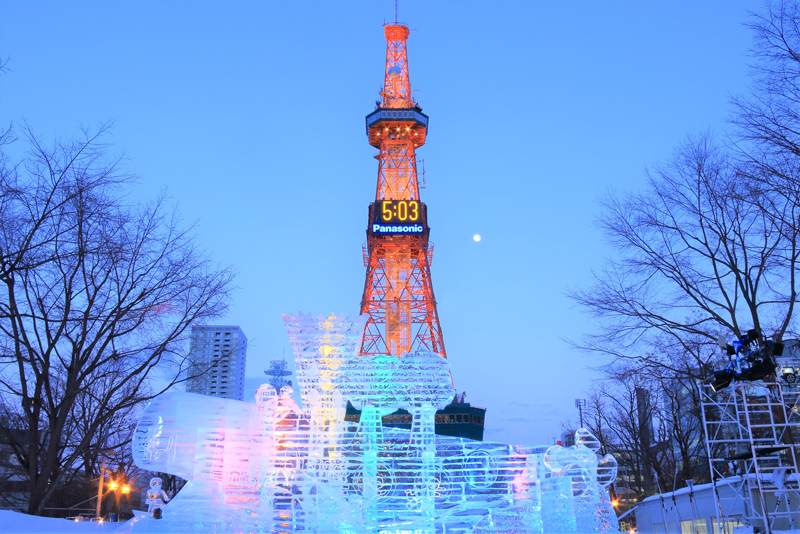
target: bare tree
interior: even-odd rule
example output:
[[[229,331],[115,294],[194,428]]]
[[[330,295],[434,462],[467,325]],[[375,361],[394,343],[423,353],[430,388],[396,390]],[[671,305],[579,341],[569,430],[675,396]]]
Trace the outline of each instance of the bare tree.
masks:
[[[595,385],[587,396],[587,405],[584,416],[585,425],[600,441],[602,454],[613,454],[619,465],[618,477],[611,494],[623,497],[622,508],[631,505],[630,492],[637,497],[648,494],[646,479],[646,459],[643,455],[641,436],[642,425],[637,411],[636,386],[632,381],[622,382],[609,380]]]
[[[767,2],[764,13],[751,13],[751,19],[747,25],[753,33],[754,45],[751,50],[752,62],[750,66],[753,85],[749,94],[734,99],[735,112],[731,121],[739,127],[735,133],[741,142],[738,146],[750,157],[746,159],[756,163],[779,167],[800,155],[800,58],[800,4],[794,0],[781,0],[776,2]],[[789,168],[796,168],[796,164],[790,164]]]
[[[601,454],[612,453],[619,463],[619,477],[614,490],[621,496],[629,494],[619,488],[630,490],[636,498],[640,498],[684,484],[687,479],[702,481],[708,479],[708,469],[704,459],[704,447],[700,414],[697,408],[698,391],[695,382],[680,377],[666,378],[643,373],[634,366],[608,368],[608,377],[597,383],[589,393],[585,416],[586,427],[601,441]]]
[[[740,162],[739,167],[753,185],[767,193],[758,197],[760,207],[785,233],[785,241],[794,248],[785,255],[796,257],[799,249],[794,231],[800,219],[800,3],[794,0],[782,0],[767,3],[763,13],[752,13],[748,26],[754,34],[751,69],[752,90],[746,95],[733,99],[735,110],[731,121],[737,128],[732,132],[734,152]],[[792,306],[798,297],[794,290],[788,297]]]
[[[603,200],[600,224],[615,254],[590,288],[573,291],[571,297],[598,320],[598,330],[574,346],[606,356],[604,370],[613,380],[628,380],[618,369],[633,369],[638,377],[646,377],[657,403],[653,409],[658,440],[671,446],[652,449],[657,456],[651,462],[664,489],[690,478],[701,480],[708,476],[696,382],[724,364],[717,345],[717,336],[738,337],[753,327],[778,340],[797,335],[794,312],[797,297],[800,220],[800,3],[794,0],[768,2],[764,13],[753,13],[749,26],[754,33],[751,93],[734,100],[733,128],[724,144],[707,134],[691,137],[675,151],[672,159],[648,172],[645,190],[634,194],[608,194]],[[625,428],[633,423],[622,418],[607,420],[605,426]],[[793,445],[793,436],[786,434],[783,442]]]
[[[1,413],[8,429],[24,429],[24,439],[12,442],[15,456],[28,481],[29,513],[40,515],[52,494],[72,471],[99,452],[101,430],[121,419],[128,410],[185,378],[187,340],[191,324],[220,316],[226,310],[232,279],[230,270],[217,268],[195,245],[191,236],[161,198],[146,205],[130,204],[126,197],[133,179],[119,171],[119,159],[109,158],[105,126],[95,133],[85,132],[81,140],[59,141],[52,147],[45,146],[27,129],[25,134],[31,148],[21,161],[13,161],[5,149],[0,159],[0,375]]]
[[[690,479],[700,482],[710,481],[705,447],[702,417],[700,411],[700,393],[696,382],[683,376],[677,376],[659,381],[658,392],[660,399],[657,409],[657,418],[659,422],[658,441],[659,465],[662,471],[657,474],[662,484],[662,489],[683,485]]]
[[[608,195],[603,202],[604,212],[599,222],[618,257],[609,261],[591,289],[574,291],[570,295],[600,321],[600,331],[578,346],[619,359],[633,360],[646,367],[658,367],[673,375],[706,376],[719,352],[715,341],[720,333],[739,335],[754,327],[780,339],[792,326],[796,285],[798,227],[793,220],[795,206],[775,198],[775,194],[748,179],[727,152],[706,135],[693,138],[678,149],[672,161],[648,173],[648,190],[638,194]],[[769,203],[775,211],[768,214],[763,207]]]

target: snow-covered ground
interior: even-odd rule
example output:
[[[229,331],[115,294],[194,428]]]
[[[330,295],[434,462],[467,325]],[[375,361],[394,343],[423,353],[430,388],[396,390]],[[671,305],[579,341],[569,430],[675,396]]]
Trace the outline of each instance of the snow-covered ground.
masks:
[[[8,511],[0,511],[0,532],[11,534],[69,534],[78,533],[107,534],[119,531],[126,531],[132,526],[128,523],[101,523],[85,521],[79,522],[64,519],[44,518]],[[790,531],[774,531],[775,534],[800,534],[800,530],[792,530]]]
[[[0,532],[12,534],[27,534],[31,533],[40,534],[63,534],[81,533],[104,534],[112,533],[127,523],[104,523],[84,521],[80,522],[62,519],[38,517],[10,511],[0,510]]]

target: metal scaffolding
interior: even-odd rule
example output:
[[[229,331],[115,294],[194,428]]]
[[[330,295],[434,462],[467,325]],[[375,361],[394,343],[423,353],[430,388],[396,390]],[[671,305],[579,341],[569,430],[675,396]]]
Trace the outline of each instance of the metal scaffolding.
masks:
[[[717,532],[731,534],[731,526],[741,520],[753,527],[769,533],[800,527],[800,494],[798,487],[797,453],[795,443],[800,443],[800,391],[793,385],[775,382],[738,382],[725,389],[716,392],[708,385],[701,386],[701,405],[709,465],[717,512]]]

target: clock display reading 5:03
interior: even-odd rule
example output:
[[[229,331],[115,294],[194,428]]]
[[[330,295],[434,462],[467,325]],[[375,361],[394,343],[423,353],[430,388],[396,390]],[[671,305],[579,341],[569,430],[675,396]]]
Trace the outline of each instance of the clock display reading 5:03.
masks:
[[[417,222],[421,220],[421,210],[419,201],[411,200],[385,200],[378,203],[379,210],[377,214],[377,218],[384,223],[395,222]]]

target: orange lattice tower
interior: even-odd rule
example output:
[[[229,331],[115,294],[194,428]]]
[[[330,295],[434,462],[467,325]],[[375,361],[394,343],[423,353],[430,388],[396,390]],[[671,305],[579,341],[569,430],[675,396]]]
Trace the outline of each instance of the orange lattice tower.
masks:
[[[376,198],[369,208],[369,220],[364,258],[367,271],[360,311],[369,315],[361,350],[362,355],[387,354],[398,356],[414,350],[430,350],[446,357],[431,280],[429,237],[426,205],[420,201],[415,152],[425,142],[428,119],[411,97],[406,43],[409,33],[407,26],[396,23],[384,26],[387,46],[384,88],[377,109],[365,118],[370,145],[380,149]]]

